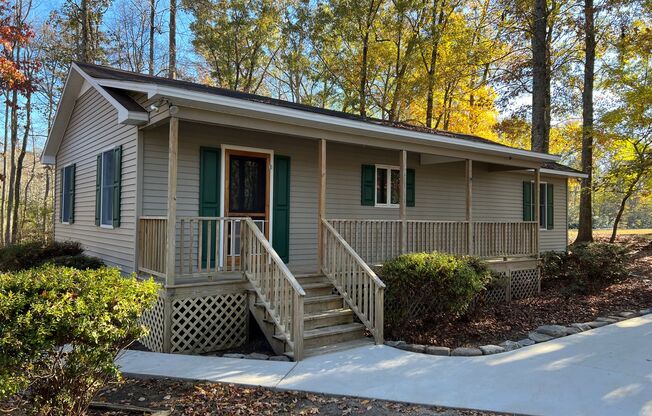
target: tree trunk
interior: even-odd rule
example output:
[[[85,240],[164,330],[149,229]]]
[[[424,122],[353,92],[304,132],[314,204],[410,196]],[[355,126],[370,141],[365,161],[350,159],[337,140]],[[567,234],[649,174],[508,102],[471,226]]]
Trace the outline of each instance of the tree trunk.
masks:
[[[7,198],[7,204],[5,222],[5,232],[4,237],[6,246],[11,243],[11,215],[13,211],[14,191],[15,193],[14,183],[14,179],[16,171],[15,154],[17,142],[18,128],[18,118],[17,113],[18,99],[18,95],[15,89],[12,94],[11,105],[11,111],[10,144],[10,163],[9,184]]]
[[[532,111],[531,150],[539,152],[548,152],[549,148],[550,114],[550,105],[549,101],[550,93],[550,81],[549,52],[547,42],[548,25],[547,18],[547,5],[546,0],[534,0],[532,36],[531,40],[532,54]]]
[[[80,8],[81,28],[81,62],[90,62],[90,53],[89,49],[90,41],[90,21],[88,13],[88,0],[81,0]]]
[[[588,178],[583,178],[581,182],[579,228],[576,242],[589,242],[593,240],[592,227],[592,208],[593,140],[593,102],[594,70],[596,43],[595,36],[593,0],[584,0],[584,11],[585,19],[584,23],[585,39],[584,84],[582,95],[582,115],[583,119],[582,130],[582,148],[581,155],[583,172],[587,174]]]
[[[24,128],[24,133],[21,148],[16,162],[15,179],[13,182],[14,192],[14,197],[12,217],[11,238],[11,242],[14,243],[18,242],[18,233],[20,229],[19,224],[19,211],[23,164],[26,152],[30,128],[31,128],[31,92],[28,92],[26,96],[25,110],[26,114],[26,118]]]
[[[49,205],[50,181],[50,168],[45,166],[45,189],[43,203],[42,228],[43,237],[46,242],[49,241],[48,225],[49,221],[48,217]]]
[[[433,127],[434,99],[434,90],[438,57],[438,47],[445,16],[444,13],[444,2],[438,7],[438,0],[433,0],[432,11],[432,17],[430,34],[432,43],[432,48],[430,58],[430,66],[426,66],[427,72],[427,87],[426,110],[426,125],[429,129]]]
[[[154,75],[154,47],[155,25],[155,16],[156,0],[150,0],[149,31],[149,54],[148,71],[149,75]]]
[[[359,112],[361,117],[366,117],[366,95],[367,73],[368,59],[369,37],[369,32],[367,31],[363,38],[363,48],[362,55],[361,72],[359,90]]]
[[[0,198],[0,240],[2,240],[2,236],[4,236],[5,218],[6,189],[7,175],[7,144],[9,137],[9,95],[5,93],[5,109],[4,136],[2,156],[3,169],[2,174],[2,190]]]
[[[170,0],[169,23],[169,61],[168,78],[175,79],[176,77],[176,0]]]

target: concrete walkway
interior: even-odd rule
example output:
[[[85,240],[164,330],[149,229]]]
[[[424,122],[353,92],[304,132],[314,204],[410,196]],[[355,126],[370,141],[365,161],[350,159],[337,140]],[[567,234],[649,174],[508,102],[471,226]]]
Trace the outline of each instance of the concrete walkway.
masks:
[[[652,315],[647,315],[556,340],[497,355],[478,357],[440,357],[408,352],[384,346],[372,346],[310,358],[298,363],[276,362],[162,354],[128,351],[118,360],[123,371],[129,374],[162,376],[243,384],[425,404],[539,415],[627,415],[652,416]]]

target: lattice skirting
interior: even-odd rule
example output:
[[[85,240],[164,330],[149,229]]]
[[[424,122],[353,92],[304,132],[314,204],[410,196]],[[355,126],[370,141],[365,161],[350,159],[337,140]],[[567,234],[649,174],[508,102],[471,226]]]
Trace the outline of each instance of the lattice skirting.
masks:
[[[247,341],[249,314],[248,309],[247,296],[245,292],[199,296],[189,296],[177,297],[163,291],[155,306],[143,315],[142,321],[149,329],[149,334],[140,341],[150,350],[158,352],[189,353],[199,353],[222,350],[237,347]]]
[[[484,299],[490,302],[508,302],[513,300],[525,298],[533,296],[540,292],[540,268],[529,268],[525,269],[508,270],[499,273],[500,277],[494,281],[490,289],[485,292]]]

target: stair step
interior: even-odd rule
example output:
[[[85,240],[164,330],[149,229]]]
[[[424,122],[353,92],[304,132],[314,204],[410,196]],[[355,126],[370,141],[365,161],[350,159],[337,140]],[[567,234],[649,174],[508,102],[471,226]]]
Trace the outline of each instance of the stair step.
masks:
[[[333,294],[334,289],[333,285],[329,282],[319,282],[315,283],[306,283],[301,285],[305,292],[307,297],[324,296]]]
[[[307,314],[304,315],[304,331],[331,326],[352,323],[354,318],[353,311],[349,308],[340,308],[338,309],[328,310]]]
[[[306,297],[304,300],[304,314],[308,314],[330,310],[335,309],[339,309],[344,306],[342,297],[339,295],[323,295],[325,296]]]
[[[304,349],[304,358],[325,354],[347,350],[360,347],[374,345],[373,339],[365,337],[366,338],[355,339],[355,340],[338,343],[309,349]],[[292,359],[293,359],[293,352],[286,352],[285,355]]]
[[[364,325],[359,323],[350,323],[320,328],[304,331],[304,348],[309,349],[350,341],[357,339],[364,338]]]
[[[319,283],[325,283],[330,282],[328,278],[322,274],[309,274],[311,275],[295,276],[295,277],[298,282],[303,286],[304,284]]]

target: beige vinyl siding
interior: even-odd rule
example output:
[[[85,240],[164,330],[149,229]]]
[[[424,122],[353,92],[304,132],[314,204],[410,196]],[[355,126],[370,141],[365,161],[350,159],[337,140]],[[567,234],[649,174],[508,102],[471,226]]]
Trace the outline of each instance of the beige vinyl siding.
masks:
[[[116,110],[94,89],[88,89],[77,101],[56,158],[55,205],[55,239],[59,241],[70,240],[81,242],[87,255],[100,257],[108,264],[121,268],[123,272],[133,272],[135,267],[136,205],[137,171],[137,127],[118,124]],[[122,158],[121,221],[120,227],[113,229],[102,228],[95,225],[95,191],[97,154],[120,145],[123,146]],[[72,163],[76,164],[74,224],[61,224],[60,219],[60,174],[59,169]]]
[[[185,122],[181,122],[179,130],[178,215],[199,215],[199,153],[202,146],[219,148],[223,144],[268,149],[291,158],[290,233],[290,269],[296,273],[316,272],[317,194],[318,188],[317,142],[313,140]],[[361,165],[366,164],[399,165],[399,152],[333,143],[327,143],[327,218],[398,219],[398,208],[362,206],[360,200]],[[415,169],[416,205],[407,210],[410,219],[465,220],[465,162],[454,162],[421,166],[419,156],[410,153],[407,166]],[[490,172],[486,164],[476,163],[474,167],[474,218],[479,220],[522,221],[522,181],[533,178],[532,172]],[[166,215],[167,151],[168,129],[165,125],[144,133],[143,202],[143,215]],[[554,249],[563,250],[566,246],[566,202],[565,179],[542,178],[555,184],[555,230],[541,230],[542,250]]]

